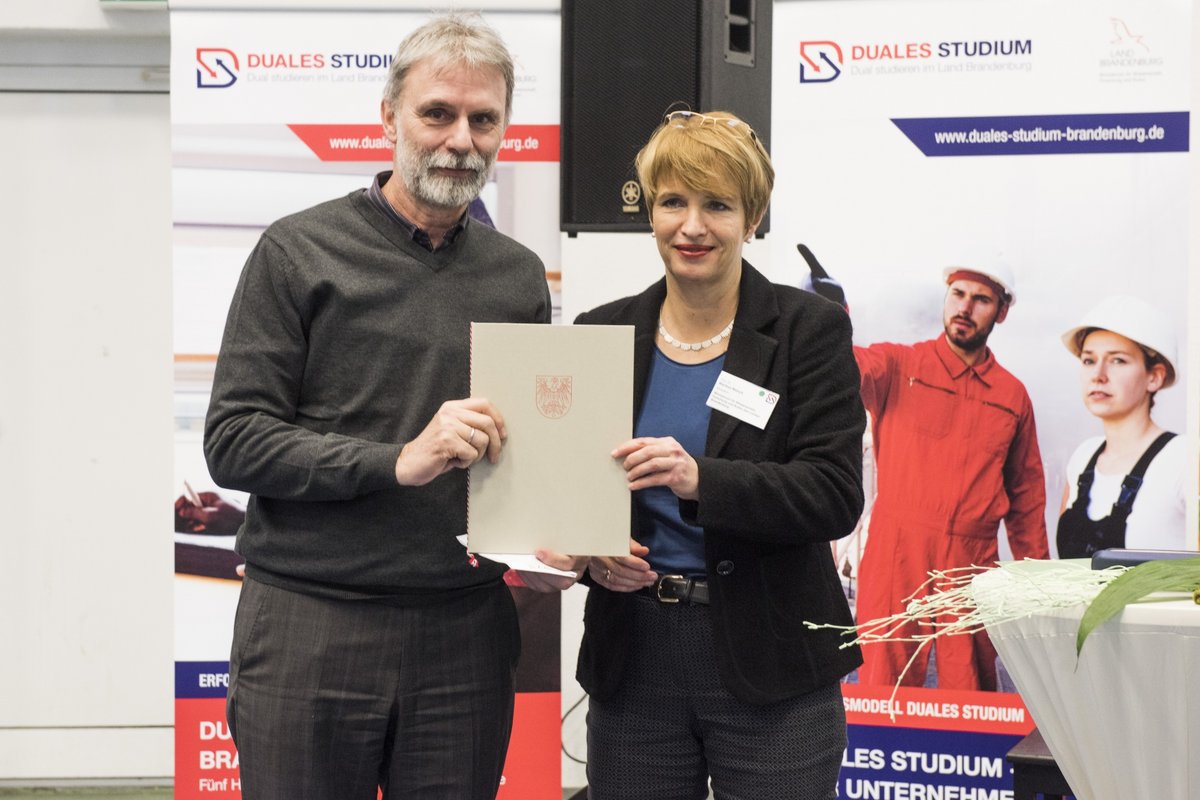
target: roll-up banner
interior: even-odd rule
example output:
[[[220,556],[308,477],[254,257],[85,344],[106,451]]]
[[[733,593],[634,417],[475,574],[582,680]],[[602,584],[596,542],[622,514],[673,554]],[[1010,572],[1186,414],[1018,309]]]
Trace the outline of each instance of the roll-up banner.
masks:
[[[1029,0],[815,0],[775,3],[772,141],[777,180],[772,207],[771,254],[774,280],[801,284],[810,274],[795,245],[804,242],[844,290],[858,345],[931,340],[943,331],[944,266],[1008,264],[1016,278],[1018,300],[987,342],[998,362],[1024,384],[1032,402],[1046,485],[1045,513],[1051,554],[1072,451],[1103,428],[1081,401],[1079,363],[1058,338],[1090,308],[1111,294],[1133,295],[1154,304],[1179,341],[1178,367],[1187,364],[1188,230],[1196,215],[1188,193],[1189,104],[1195,67],[1190,50],[1193,4],[1180,0],[1097,3],[1081,0],[1048,4]],[[939,688],[936,666],[919,672],[915,686],[867,685],[854,674],[843,687],[851,735],[838,790],[843,798],[998,800],[1012,797],[1012,776],[1004,754],[1036,724],[999,665],[999,692]],[[858,595],[858,560],[870,545],[870,496],[889,477],[876,472],[870,438],[865,448],[869,512],[856,536],[835,545],[839,568],[852,603]],[[1158,394],[1152,416],[1162,428],[1185,433],[1186,379]],[[906,468],[931,481],[949,479],[936,463],[910,463]],[[949,446],[982,450],[993,445],[983,430]],[[1180,535],[1187,548],[1196,548],[1196,531]],[[956,523],[949,510],[943,520],[949,537]],[[899,543],[898,561],[914,556]],[[1010,555],[1002,526],[1001,557]]]
[[[391,168],[392,154],[381,128],[378,109],[390,62],[401,39],[429,16],[374,7],[333,11],[289,9],[241,11],[194,2],[171,12],[174,245],[173,249],[176,448],[176,798],[240,798],[238,759],[224,716],[232,626],[240,585],[233,545],[246,497],[218,488],[208,475],[201,450],[203,421],[226,312],[241,268],[263,229],[277,218],[366,186],[376,173]],[[557,197],[558,193],[559,18],[557,13],[487,13],[515,57],[516,77],[512,118],[493,174],[481,197],[494,226],[535,250],[546,264],[553,291],[558,275]],[[559,631],[560,597],[513,586],[525,645],[517,676],[516,720],[499,797],[526,800],[561,797]]]

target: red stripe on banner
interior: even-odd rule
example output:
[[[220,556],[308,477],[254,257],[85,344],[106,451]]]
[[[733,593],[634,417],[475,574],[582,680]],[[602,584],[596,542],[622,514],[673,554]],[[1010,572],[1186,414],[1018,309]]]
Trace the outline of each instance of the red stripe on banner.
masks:
[[[176,797],[203,798],[214,800],[239,800],[241,796],[237,753],[226,722],[224,697],[175,700],[175,777]],[[498,800],[558,800],[561,796],[561,701],[559,692],[520,693],[515,696],[514,725]]]
[[[366,124],[289,124],[288,128],[323,162],[391,162],[393,158],[392,144],[385,138],[380,123]],[[511,125],[505,133],[498,156],[498,161],[513,162],[559,162],[560,154],[559,125]]]
[[[323,162],[359,162],[370,161],[391,163],[393,156],[393,146],[385,137],[380,123],[367,124],[288,124],[289,129]]]
[[[900,688],[893,699],[893,688],[889,686],[866,686],[845,683],[842,687],[848,724],[1018,735],[1028,734],[1034,727],[1034,723],[1019,695],[1011,693],[961,691],[917,688]]]
[[[237,754],[225,720],[225,698],[199,698],[195,699],[176,699],[175,704],[175,797],[202,797],[214,800],[236,800],[241,797]]]
[[[535,693],[518,693],[515,698],[514,724],[501,785],[496,800],[558,800],[562,797],[561,772],[561,697],[559,692],[539,692]]]
[[[514,124],[507,128],[498,157],[498,161],[513,162],[558,162],[560,158],[560,125],[520,125]]]

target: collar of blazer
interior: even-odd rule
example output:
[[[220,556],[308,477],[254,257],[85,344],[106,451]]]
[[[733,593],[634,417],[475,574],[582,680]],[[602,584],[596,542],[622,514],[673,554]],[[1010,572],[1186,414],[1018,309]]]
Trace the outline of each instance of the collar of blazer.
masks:
[[[772,283],[743,259],[737,311],[723,367],[725,371],[757,385],[764,385],[778,344],[772,327],[781,314]],[[636,306],[635,327],[634,397],[635,413],[639,411],[654,350],[660,309],[666,294],[666,281],[662,279],[641,295]],[[714,410],[709,425],[705,454],[710,457],[718,455],[731,434],[741,422],[735,418]]]

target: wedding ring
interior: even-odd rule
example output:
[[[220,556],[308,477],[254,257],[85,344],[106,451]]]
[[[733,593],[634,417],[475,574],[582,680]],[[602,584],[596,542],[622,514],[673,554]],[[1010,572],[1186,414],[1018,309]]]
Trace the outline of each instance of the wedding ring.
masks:
[[[610,568],[606,568],[605,573],[605,581],[610,582],[611,580],[612,572]]]
[[[467,444],[472,444],[474,436],[477,432],[477,429],[471,427],[471,432],[467,440]]]

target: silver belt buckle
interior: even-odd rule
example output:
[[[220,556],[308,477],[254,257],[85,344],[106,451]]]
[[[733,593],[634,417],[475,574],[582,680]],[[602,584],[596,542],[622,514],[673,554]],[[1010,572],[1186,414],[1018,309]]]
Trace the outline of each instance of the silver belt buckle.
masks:
[[[656,586],[656,596],[658,601],[662,603],[672,604],[676,604],[680,602],[680,598],[676,597],[664,597],[663,592],[664,583],[668,580],[677,580],[681,581],[685,580],[685,576],[681,575],[673,574],[661,576]]]

